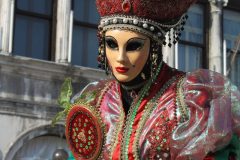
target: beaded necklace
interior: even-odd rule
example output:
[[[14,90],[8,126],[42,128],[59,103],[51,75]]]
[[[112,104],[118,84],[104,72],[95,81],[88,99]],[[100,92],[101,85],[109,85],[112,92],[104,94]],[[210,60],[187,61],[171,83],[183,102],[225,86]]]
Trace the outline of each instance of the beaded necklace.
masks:
[[[162,67],[162,61],[161,61],[157,69],[156,73],[153,77],[153,78],[148,80],[147,84],[140,90],[139,94],[139,98],[137,102],[132,105],[131,105],[127,118],[126,122],[124,126],[124,133],[122,141],[122,147],[121,145],[122,151],[122,158],[128,160],[128,150],[129,142],[132,131],[133,125],[137,112],[138,109],[141,104],[141,103],[143,99],[148,93],[152,84],[156,81],[158,75]]]

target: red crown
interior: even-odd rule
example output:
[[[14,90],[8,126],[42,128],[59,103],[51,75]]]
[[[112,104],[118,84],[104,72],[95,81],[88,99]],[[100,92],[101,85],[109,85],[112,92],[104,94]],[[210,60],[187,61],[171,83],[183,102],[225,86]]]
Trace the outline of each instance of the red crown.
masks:
[[[160,22],[169,20],[179,18],[185,13],[190,6],[192,4],[196,2],[198,0],[96,0],[96,4],[98,9],[98,11],[101,17],[108,16],[115,14],[129,15],[133,15],[139,17],[153,20],[157,22]]]

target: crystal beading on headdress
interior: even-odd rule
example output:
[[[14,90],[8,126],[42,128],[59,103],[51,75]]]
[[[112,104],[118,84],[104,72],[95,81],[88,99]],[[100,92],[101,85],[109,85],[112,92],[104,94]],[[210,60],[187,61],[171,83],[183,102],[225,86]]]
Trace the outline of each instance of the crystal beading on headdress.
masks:
[[[165,37],[166,33],[173,29],[173,39],[169,44],[170,47],[172,42],[175,44],[178,40],[184,25],[187,18],[184,14],[187,10],[191,4],[192,4],[197,0],[96,0],[97,7],[101,17],[99,28],[100,30],[105,31],[115,29],[123,29],[135,31],[142,33],[152,38],[161,44],[166,44]]]
[[[117,15],[113,15],[115,16],[110,16],[102,17],[99,27],[104,31],[110,30],[113,29],[124,29],[138,32],[146,35],[152,38],[162,44],[166,44],[165,40],[165,36],[168,31],[170,31],[170,29],[174,29],[175,33],[175,38],[173,42],[174,44],[178,39],[179,34],[180,36],[180,31],[183,30],[183,23],[184,25],[187,18],[184,14],[176,23],[172,24],[164,24],[158,23],[149,19],[143,19],[135,16]]]

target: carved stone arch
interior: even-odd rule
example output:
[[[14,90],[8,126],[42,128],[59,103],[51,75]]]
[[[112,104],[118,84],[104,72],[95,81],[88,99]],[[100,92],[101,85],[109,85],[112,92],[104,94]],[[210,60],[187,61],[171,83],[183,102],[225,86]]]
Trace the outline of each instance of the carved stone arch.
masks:
[[[46,136],[48,135],[53,136],[60,137],[65,139],[65,128],[63,124],[58,124],[53,127],[50,125],[45,125],[36,127],[29,130],[25,132],[15,139],[15,140],[11,145],[9,148],[7,154],[6,152],[5,160],[12,160],[21,147],[23,147],[26,143],[35,138],[41,137],[42,136]]]

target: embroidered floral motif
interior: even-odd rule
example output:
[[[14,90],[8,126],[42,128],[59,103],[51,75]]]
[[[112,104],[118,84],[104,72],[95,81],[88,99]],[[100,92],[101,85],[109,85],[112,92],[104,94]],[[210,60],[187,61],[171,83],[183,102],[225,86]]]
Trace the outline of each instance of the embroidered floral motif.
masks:
[[[176,126],[176,122],[174,119],[170,120],[169,118],[170,116],[167,110],[165,108],[161,115],[156,121],[157,122],[154,127],[148,135],[147,138],[149,142],[150,142],[152,146],[150,147],[152,148],[149,153],[149,158],[154,160],[158,158],[158,159],[161,158],[164,160],[170,159],[169,147],[170,139],[172,132]]]

